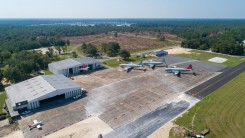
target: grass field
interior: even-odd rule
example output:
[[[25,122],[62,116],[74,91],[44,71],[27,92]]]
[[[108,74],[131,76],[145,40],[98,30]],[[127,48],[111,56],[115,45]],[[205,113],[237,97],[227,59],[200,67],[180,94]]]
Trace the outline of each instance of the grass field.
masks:
[[[72,58],[72,53],[67,53],[65,54],[60,54],[58,55],[61,61],[62,60],[69,58]]]
[[[4,92],[0,92],[0,115],[2,112],[3,106],[6,99],[6,93]]]
[[[111,67],[118,67],[119,65],[120,64],[125,63],[136,62],[134,63],[139,62],[152,59],[156,57],[152,57],[140,58],[134,58],[132,57],[126,60],[122,60],[118,61],[118,59],[114,59],[106,61],[103,63]]]
[[[77,47],[73,45],[69,45],[71,46],[67,46],[67,51],[70,52],[71,52],[74,47]]]
[[[207,61],[212,58],[216,57],[220,57],[228,59],[226,62],[220,64],[222,64],[228,66],[235,66],[243,62],[244,60],[244,59],[237,57],[230,56],[222,54],[208,52],[195,50],[191,50],[191,53],[193,54],[177,54],[176,56],[187,58],[196,59],[203,61]]]
[[[44,70],[43,70],[45,75],[49,75],[54,74],[48,69]]]
[[[244,102],[245,96],[245,73],[243,73],[220,88],[213,93],[209,95],[202,100],[193,107],[181,117],[176,119],[175,123],[182,126],[189,127],[193,124],[193,128],[196,133],[199,133],[202,129],[206,128],[210,128],[211,132],[204,138],[213,138],[217,137],[222,138],[245,138],[245,132],[244,130],[245,126],[245,100]]]

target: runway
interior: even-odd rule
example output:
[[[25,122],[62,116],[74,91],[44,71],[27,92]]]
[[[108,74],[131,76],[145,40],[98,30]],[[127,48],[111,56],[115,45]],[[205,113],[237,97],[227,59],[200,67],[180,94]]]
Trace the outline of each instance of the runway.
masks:
[[[225,70],[220,74],[213,78],[205,82],[190,90],[186,92],[186,93],[196,97],[200,99],[204,98],[206,96],[219,88],[240,74],[245,71],[245,62],[242,63],[234,67],[230,68],[229,68]]]

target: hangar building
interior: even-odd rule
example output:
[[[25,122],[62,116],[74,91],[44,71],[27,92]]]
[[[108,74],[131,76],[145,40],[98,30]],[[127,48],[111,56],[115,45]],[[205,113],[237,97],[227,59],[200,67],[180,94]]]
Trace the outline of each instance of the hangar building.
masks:
[[[157,50],[159,51],[155,51],[150,54],[153,56],[160,57],[168,55],[168,52],[163,50]]]
[[[19,83],[10,86],[5,88],[6,93],[8,98],[6,102],[7,108],[8,106],[9,111],[26,110],[35,109],[54,100],[63,99],[69,98],[77,95],[81,95],[82,93],[80,85],[77,84],[68,78],[63,75],[59,74],[54,74],[56,75],[44,75],[35,77]]]
[[[102,67],[102,63],[99,61],[89,57],[84,57],[82,58],[71,58],[64,60],[60,60],[62,61],[55,62],[48,64],[48,66],[49,70],[55,74],[62,74],[66,76],[72,75],[74,74],[78,74],[84,71],[81,69],[84,65],[89,68],[88,69],[88,70],[92,70],[97,69]]]

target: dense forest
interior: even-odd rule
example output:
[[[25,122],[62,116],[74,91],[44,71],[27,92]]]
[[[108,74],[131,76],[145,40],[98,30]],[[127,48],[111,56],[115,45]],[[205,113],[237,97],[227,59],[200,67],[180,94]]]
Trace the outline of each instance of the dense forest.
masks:
[[[16,51],[27,50],[43,47],[46,47],[54,45],[63,46],[68,42],[61,38],[68,36],[80,36],[107,33],[111,31],[124,32],[131,32],[150,31],[161,34],[166,32],[177,35],[177,36],[185,39],[182,44],[183,47],[205,50],[210,49],[215,52],[217,52],[235,55],[243,55],[243,49],[242,42],[245,38],[245,20],[209,20],[173,19],[111,19],[103,20],[96,19],[92,20],[9,20],[0,20],[0,50]],[[130,25],[125,26],[125,22]],[[81,25],[74,25],[74,23],[79,24]]]
[[[32,75],[36,76],[35,75],[41,71],[39,70],[46,69],[48,64],[49,62],[50,64],[50,59],[47,55],[43,55],[42,53],[35,51],[22,51],[14,53],[11,53],[7,51],[3,51],[0,53],[1,65],[2,69],[0,71],[0,76],[4,76],[2,77],[0,77],[1,80],[3,77],[8,81],[12,82],[12,83],[21,81],[31,77]]]
[[[211,50],[216,52],[234,55],[244,55],[244,47],[243,40],[245,40],[245,20],[210,20],[198,19],[194,20],[188,19],[114,19],[74,20],[63,19],[44,20],[15,20],[1,19],[0,24],[0,79],[3,77],[12,82],[17,82],[22,80],[31,74],[36,73],[42,69],[47,68],[47,65],[53,58],[51,49],[46,55],[32,51],[25,51],[42,47],[57,46],[61,48],[65,46],[70,45],[69,41],[64,39],[64,37],[73,36],[81,36],[105,33],[106,34],[111,31],[120,32],[131,32],[136,33],[148,31],[159,36],[159,40],[165,40],[161,38],[162,34],[167,33],[174,34],[183,39],[181,46],[188,48],[204,50]],[[88,54],[94,53],[95,49],[88,44],[83,44],[82,47],[83,51]],[[104,48],[104,52],[110,55],[113,48],[109,49]],[[111,44],[102,44],[109,48]]]

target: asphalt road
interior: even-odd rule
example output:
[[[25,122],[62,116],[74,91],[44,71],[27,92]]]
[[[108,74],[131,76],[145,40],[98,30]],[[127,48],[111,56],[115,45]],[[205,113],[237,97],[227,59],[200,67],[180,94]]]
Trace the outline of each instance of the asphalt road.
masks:
[[[209,62],[205,62],[198,60],[194,60],[192,59],[179,57],[171,55],[167,55],[169,56],[165,56],[166,63],[169,65],[173,66],[173,65],[175,66],[176,65],[180,67],[186,67],[190,65],[188,64],[192,64],[193,65],[193,69],[196,70],[203,70],[207,72],[220,72],[224,70],[224,69],[228,67],[225,66],[220,64],[217,64]]]
[[[225,70],[220,74],[213,78],[188,91],[186,93],[196,97],[200,99],[204,98],[206,96],[219,88],[240,74],[245,71],[245,62],[242,63],[234,67],[230,68],[229,68]]]

